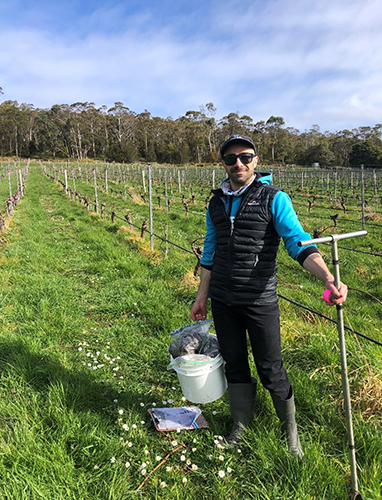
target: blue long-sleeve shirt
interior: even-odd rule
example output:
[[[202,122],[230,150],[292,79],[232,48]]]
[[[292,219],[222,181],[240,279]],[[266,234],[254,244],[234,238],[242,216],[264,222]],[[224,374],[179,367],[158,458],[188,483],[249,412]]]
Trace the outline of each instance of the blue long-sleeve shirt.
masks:
[[[298,247],[298,241],[308,240],[312,238],[309,233],[305,232],[294,210],[290,197],[284,191],[279,191],[274,197],[272,205],[272,214],[274,227],[279,235],[283,240],[288,253],[294,260],[298,260],[302,264],[307,255],[317,251],[315,245],[304,247]],[[207,268],[211,268],[213,264],[213,260],[216,243],[216,229],[207,210],[206,221],[207,229],[204,244],[203,254],[201,260],[201,265]],[[227,213],[231,196],[232,202],[230,215],[231,223],[233,224],[241,202],[241,195],[225,194],[226,207]],[[270,173],[257,173],[257,180],[267,184],[271,184],[272,176]],[[241,190],[242,195],[246,190]]]

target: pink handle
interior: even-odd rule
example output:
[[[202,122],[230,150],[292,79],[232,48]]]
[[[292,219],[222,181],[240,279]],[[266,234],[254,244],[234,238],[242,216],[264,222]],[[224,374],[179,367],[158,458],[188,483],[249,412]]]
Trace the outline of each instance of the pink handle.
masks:
[[[331,291],[328,289],[326,289],[323,294],[323,299],[326,303],[326,304],[330,305],[334,305],[334,303],[330,301]]]

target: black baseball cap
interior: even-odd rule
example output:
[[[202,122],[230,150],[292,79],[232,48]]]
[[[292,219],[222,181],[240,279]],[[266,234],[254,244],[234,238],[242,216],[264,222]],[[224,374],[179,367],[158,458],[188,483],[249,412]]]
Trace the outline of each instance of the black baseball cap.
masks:
[[[257,155],[257,151],[255,145],[253,141],[249,136],[245,136],[240,134],[235,134],[226,140],[221,147],[220,152],[220,153],[223,158],[224,153],[232,144],[236,143],[240,143],[244,144],[253,149]]]

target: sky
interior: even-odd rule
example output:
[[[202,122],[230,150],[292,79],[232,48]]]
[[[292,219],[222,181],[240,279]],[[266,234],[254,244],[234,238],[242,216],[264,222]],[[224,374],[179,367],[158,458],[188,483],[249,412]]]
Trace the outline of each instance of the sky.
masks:
[[[37,108],[49,108],[55,104],[72,104],[78,102],[93,102],[97,108],[120,102],[137,114],[147,110],[154,116],[177,118],[212,101],[216,109],[215,119],[219,119],[232,112],[250,116],[254,122],[265,121],[271,116],[282,116],[286,125],[302,132],[317,124],[321,131],[334,132],[382,123],[382,0],[123,0],[0,0],[0,86],[3,91],[0,101],[10,100],[33,105]]]

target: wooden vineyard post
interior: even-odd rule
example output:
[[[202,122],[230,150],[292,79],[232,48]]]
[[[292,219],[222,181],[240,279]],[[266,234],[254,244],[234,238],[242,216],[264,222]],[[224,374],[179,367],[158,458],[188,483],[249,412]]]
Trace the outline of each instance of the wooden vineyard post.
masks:
[[[98,203],[97,186],[96,175],[96,171],[97,170],[93,169],[94,186],[95,192],[95,210],[98,214]]]

